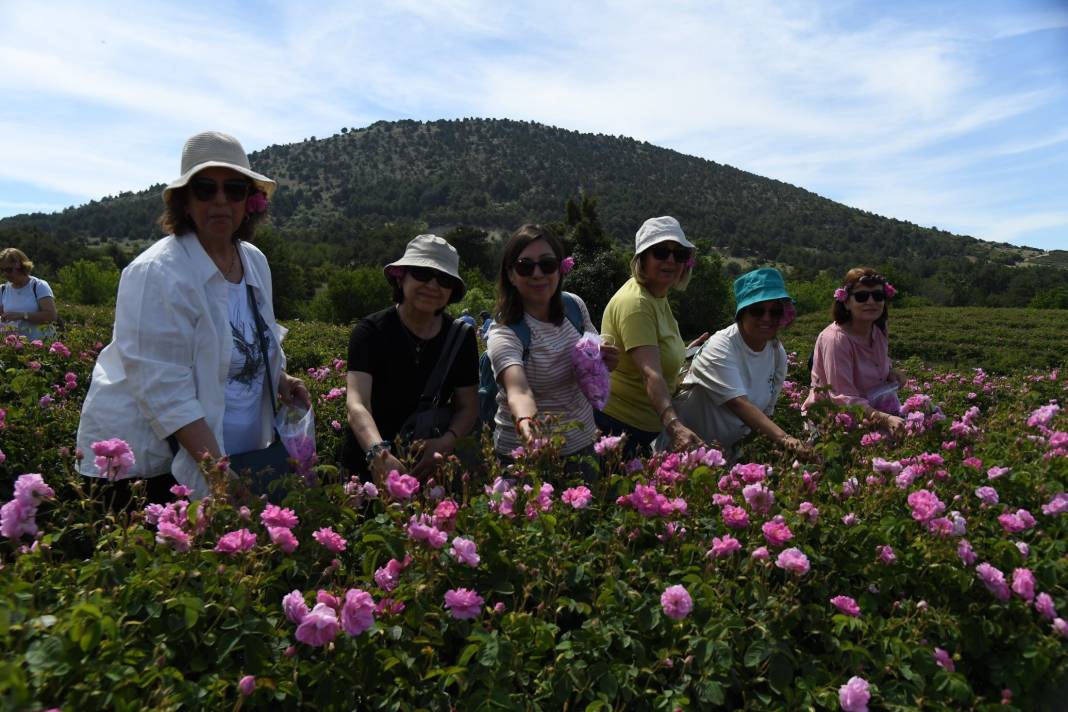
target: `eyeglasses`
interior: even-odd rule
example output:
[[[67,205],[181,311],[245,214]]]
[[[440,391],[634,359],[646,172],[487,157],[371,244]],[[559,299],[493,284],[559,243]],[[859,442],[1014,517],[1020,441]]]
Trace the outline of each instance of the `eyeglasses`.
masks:
[[[673,247],[665,243],[661,243],[649,248],[649,252],[658,260],[662,261],[666,261],[669,256],[674,256],[675,263],[685,263],[690,259],[691,253],[690,249],[680,245]]]
[[[191,192],[196,199],[203,202],[214,200],[220,185],[212,179],[200,177],[191,180],[189,184]],[[231,202],[239,202],[244,200],[248,197],[252,187],[248,181],[240,179],[227,179],[222,182],[222,189],[227,199]]]
[[[771,317],[776,320],[782,319],[784,312],[784,308],[781,306],[766,307],[762,305],[747,306],[746,313],[751,315],[757,319],[762,319],[765,315],[766,312],[770,312]]]
[[[543,257],[535,261],[528,258],[520,258],[513,263],[513,268],[516,274],[525,277],[529,277],[533,275],[535,267],[539,267],[543,275],[549,275],[555,273],[559,268],[560,262],[554,257]]]
[[[858,303],[863,303],[867,302],[870,296],[875,302],[883,302],[886,297],[885,292],[881,290],[877,291],[855,291],[851,294]]]
[[[432,268],[424,267],[407,267],[407,273],[417,281],[422,283],[426,283],[433,279],[442,287],[448,289],[453,290],[459,287],[457,280],[451,276]]]

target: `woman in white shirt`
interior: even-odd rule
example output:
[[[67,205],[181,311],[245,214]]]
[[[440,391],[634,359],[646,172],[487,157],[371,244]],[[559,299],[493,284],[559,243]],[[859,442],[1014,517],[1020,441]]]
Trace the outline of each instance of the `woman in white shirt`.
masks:
[[[284,373],[285,357],[280,345],[286,330],[274,321],[271,274],[263,253],[247,242],[266,215],[267,203],[276,182],[251,170],[247,155],[235,137],[213,131],[192,136],[184,145],[180,177],[168,185],[163,194],[165,209],[159,223],[171,234],[147,249],[123,270],[117,297],[113,340],[99,355],[79,424],[78,445],[87,455],[79,467],[83,475],[100,476],[90,455],[92,442],[119,437],[129,443],[137,461],[125,477],[146,477],[149,501],[164,501],[175,481],[191,488],[196,499],[211,491],[197,463],[207,455],[214,459],[270,446],[274,436],[272,394],[277,393],[283,403],[311,404],[303,382]]]
[[[741,275],[734,283],[736,307],[735,323],[711,336],[694,358],[673,402],[677,416],[706,442],[714,442],[728,449],[754,430],[775,443],[795,451],[807,450],[803,443],[780,428],[771,418],[787,372],[786,351],[777,338],[779,329],[793,320],[794,312],[793,302],[786,291],[781,272],[772,268],[763,268]],[[657,444],[660,449],[668,446],[667,437],[662,434]]]
[[[55,321],[57,314],[53,292],[47,282],[31,275],[33,262],[18,248],[7,248],[0,251],[0,272],[8,282],[0,285],[0,331],[11,329],[31,340],[51,338],[54,334],[51,324]]]
[[[536,432],[538,419],[551,414],[558,420],[564,440],[562,455],[580,455],[591,451],[596,432],[591,405],[579,387],[571,362],[571,351],[585,331],[596,332],[583,301],[576,295],[562,291],[560,267],[564,257],[563,246],[552,231],[540,225],[527,224],[516,230],[504,247],[498,282],[495,321],[488,333],[487,350],[494,376],[500,385],[494,424],[494,443],[497,454],[505,462],[516,447],[528,444],[534,436],[552,434]],[[604,345],[600,348],[605,362],[610,370],[618,363],[618,352],[614,347]]]

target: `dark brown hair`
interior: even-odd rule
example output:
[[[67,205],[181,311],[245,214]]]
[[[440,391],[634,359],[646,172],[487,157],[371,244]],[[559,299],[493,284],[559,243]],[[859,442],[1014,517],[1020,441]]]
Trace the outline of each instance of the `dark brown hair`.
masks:
[[[164,200],[164,210],[157,220],[158,224],[169,234],[180,236],[190,232],[196,232],[196,227],[188,213],[188,205],[190,198],[188,185],[173,189]],[[239,240],[249,241],[253,238],[256,227],[268,216],[269,208],[262,213],[247,214],[238,228],[231,237],[235,243]],[[258,192],[253,183],[253,188],[246,201]]]
[[[843,281],[843,287],[850,296],[856,284],[866,287],[872,287],[882,285],[884,289],[887,282],[886,278],[871,268],[865,267],[857,267],[848,271]],[[851,321],[852,316],[845,304],[835,299],[832,305],[832,317],[836,324],[842,325]],[[887,322],[889,303],[889,298],[883,301],[883,312],[874,323],[885,333],[887,329]]]
[[[538,240],[544,240],[549,246],[557,260],[562,261],[565,257],[562,244],[553,231],[547,227],[535,224],[524,224],[512,233],[504,248],[499,273],[497,289],[497,300],[495,308],[495,321],[504,324],[516,324],[523,318],[524,311],[522,301],[518,291],[508,278],[508,273],[512,268],[519,256],[529,245]],[[564,317],[563,301],[561,296],[563,281],[561,274],[557,287],[550,299],[549,308],[549,318],[552,323],[559,325]]]

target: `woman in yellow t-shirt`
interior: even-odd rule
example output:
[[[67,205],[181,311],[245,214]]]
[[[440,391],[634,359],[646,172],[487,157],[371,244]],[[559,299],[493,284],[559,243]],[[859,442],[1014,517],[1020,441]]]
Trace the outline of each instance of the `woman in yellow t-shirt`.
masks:
[[[604,411],[595,413],[596,425],[606,434],[627,434],[626,457],[636,454],[639,448],[648,448],[663,429],[669,437],[673,451],[692,449],[702,444],[700,438],[680,421],[672,406],[671,399],[686,349],[667,298],[670,289],[684,290],[690,279],[695,249],[674,217],[664,216],[646,220],[636,234],[634,255],[631,261],[632,276],[614,295],[605,309],[602,321],[602,334],[620,350],[619,366],[612,372],[610,396]],[[709,336],[705,333],[691,345],[699,344]]]

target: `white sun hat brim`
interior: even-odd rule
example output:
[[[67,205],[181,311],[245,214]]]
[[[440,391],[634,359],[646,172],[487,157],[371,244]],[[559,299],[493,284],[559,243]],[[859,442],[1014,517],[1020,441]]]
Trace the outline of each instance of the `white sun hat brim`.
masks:
[[[250,169],[248,157],[239,141],[230,135],[215,131],[207,131],[195,135],[188,140],[183,147],[180,177],[168,184],[163,193],[164,200],[168,199],[171,191],[185,186],[194,175],[205,169],[219,167],[231,169],[249,178],[259,191],[264,192],[269,199],[278,185],[275,181]]]

